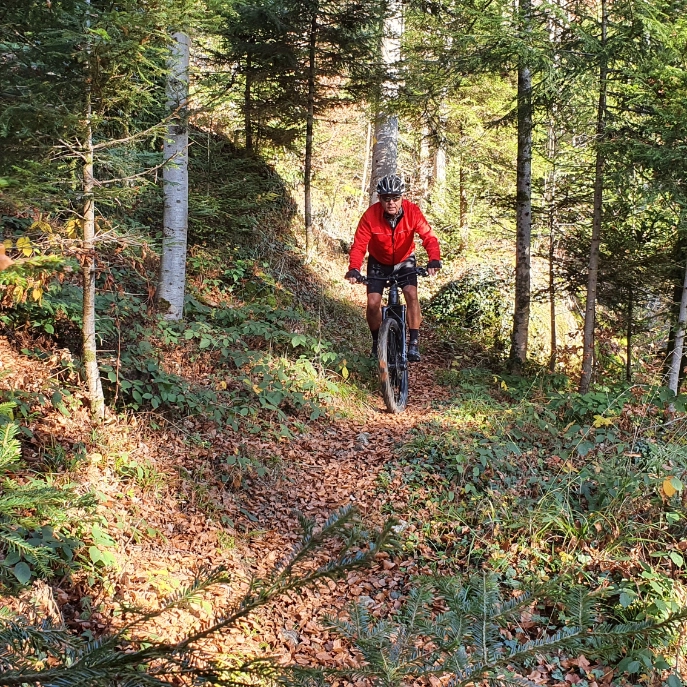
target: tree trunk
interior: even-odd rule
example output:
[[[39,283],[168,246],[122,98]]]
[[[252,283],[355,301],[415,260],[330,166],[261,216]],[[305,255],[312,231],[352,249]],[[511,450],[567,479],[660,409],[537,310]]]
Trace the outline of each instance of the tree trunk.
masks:
[[[630,286],[628,297],[627,323],[626,334],[626,338],[627,342],[626,347],[626,380],[629,384],[632,380],[632,335],[633,313],[633,290]]]
[[[370,204],[377,202],[376,185],[380,178],[397,172],[398,140],[398,134],[399,130],[398,117],[384,114],[380,112],[375,119],[373,146],[370,180]],[[382,61],[386,66],[391,78],[395,73],[396,65],[400,59],[400,44],[402,32],[402,11],[400,2],[393,0],[389,4],[389,14],[384,24],[384,36],[382,44]],[[383,98],[390,98],[395,94],[397,87],[392,78],[383,85]]]
[[[83,221],[83,245],[82,288],[83,292],[82,307],[83,311],[82,340],[82,353],[92,422],[100,422],[104,419],[105,409],[104,397],[97,359],[95,302],[96,290],[95,210],[94,195],[94,158],[92,116],[92,74],[90,60],[87,67],[88,71],[85,96],[85,153],[82,174],[82,184],[84,200]],[[86,15],[86,28],[90,29],[90,14]],[[87,52],[90,59],[90,36],[87,45]],[[85,1],[90,11],[90,0]]]
[[[556,316],[555,268],[555,239],[552,226],[550,226],[549,245],[549,284],[548,284],[550,307],[550,344],[549,371],[554,374],[557,361],[557,339]]]
[[[173,116],[168,126],[163,149],[164,164],[163,173],[164,207],[163,216],[163,235],[160,277],[157,296],[159,309],[168,320],[179,320],[183,316],[188,218],[188,128],[187,113],[189,78],[189,62],[190,40],[187,34],[177,31],[173,36],[167,85],[167,106]]]
[[[361,191],[358,204],[359,211],[363,205],[366,193],[368,172],[370,159],[370,149],[372,134],[372,124],[368,120],[367,128],[367,132],[365,149],[363,169],[361,184]]]
[[[304,207],[306,251],[306,260],[310,259],[313,243],[312,208],[311,184],[314,125],[315,82],[316,78],[316,52],[317,30],[317,15],[313,14],[310,31],[309,46],[308,89],[305,156],[304,173]]]
[[[466,175],[463,160],[463,155],[461,154],[459,162],[459,224],[461,232],[461,236],[467,240],[468,221],[467,217],[468,213],[468,201],[466,181]],[[444,171],[444,180],[445,178],[445,169]]]
[[[677,395],[679,390],[686,328],[687,324],[687,267],[686,265],[681,296],[677,328],[676,328],[670,366],[668,385],[671,390]]]
[[[83,360],[88,391],[92,421],[99,422],[104,419],[105,407],[102,386],[97,359],[95,304],[96,286],[95,214],[94,193],[94,156],[92,132],[92,108],[90,86],[90,82],[87,86],[86,101],[86,125],[85,140],[86,146],[83,170],[83,188],[84,200],[83,223],[83,321],[82,336]]]
[[[377,201],[376,187],[378,180],[387,175],[397,173],[397,155],[399,126],[397,115],[390,116],[382,114],[377,117],[375,121],[372,162],[370,180],[370,204]]]
[[[252,76],[251,72],[252,66],[252,56],[249,51],[246,56],[246,71],[244,91],[244,117],[245,139],[245,148],[248,153],[253,153],[252,113]]]
[[[531,197],[532,125],[532,81],[530,69],[527,65],[521,64],[518,71],[518,123],[516,199],[516,256],[515,279],[515,302],[511,346],[509,360],[511,370],[517,373],[521,371],[527,356],[530,303],[530,255],[532,212]],[[527,32],[531,13],[531,0],[521,0],[521,20],[524,31]]]
[[[548,123],[547,142],[547,155],[552,166],[545,183],[545,200],[548,212],[549,245],[548,256],[548,282],[550,314],[550,341],[549,372],[554,373],[556,368],[557,358],[556,298],[555,281],[555,248],[557,224],[556,199],[556,187],[557,183],[556,166],[557,144],[554,126],[555,110],[555,105]]]
[[[446,149],[443,143],[440,143],[435,152],[434,167],[434,178],[437,184],[444,184],[446,180],[446,161],[447,163]]]
[[[605,131],[605,122],[607,79],[607,62],[605,54],[602,52],[600,63],[599,80],[599,95],[596,133],[597,143],[595,173],[593,209],[593,221],[588,270],[588,277],[583,338],[583,349],[582,372],[579,387],[580,393],[586,393],[589,389],[592,377],[594,354],[594,336],[597,286],[603,203],[603,184],[604,162],[601,146]],[[607,28],[607,0],[602,0],[601,39],[602,51],[605,51]]]
[[[433,179],[434,165],[434,161],[430,149],[430,131],[427,125],[423,126],[420,144],[420,158],[418,167],[420,171],[420,183],[421,197],[424,202],[428,199]]]

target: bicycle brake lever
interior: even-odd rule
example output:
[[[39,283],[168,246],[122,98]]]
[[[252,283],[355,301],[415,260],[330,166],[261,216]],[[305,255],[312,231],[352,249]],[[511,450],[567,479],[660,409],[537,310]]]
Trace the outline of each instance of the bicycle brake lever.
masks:
[[[424,277],[428,277],[429,273],[427,269],[423,267],[417,267],[416,270],[417,274]]]

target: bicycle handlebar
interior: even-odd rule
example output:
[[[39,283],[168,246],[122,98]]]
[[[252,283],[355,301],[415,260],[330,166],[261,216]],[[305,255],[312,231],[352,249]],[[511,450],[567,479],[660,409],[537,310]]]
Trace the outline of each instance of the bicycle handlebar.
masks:
[[[356,283],[361,284],[367,284],[369,280],[384,281],[392,281],[396,283],[399,283],[399,278],[394,276],[382,277],[374,277],[366,275],[361,275],[361,277],[356,280]],[[405,273],[401,278],[404,278],[414,274],[424,277],[428,277],[429,275],[428,269],[424,267],[415,267],[413,271]]]

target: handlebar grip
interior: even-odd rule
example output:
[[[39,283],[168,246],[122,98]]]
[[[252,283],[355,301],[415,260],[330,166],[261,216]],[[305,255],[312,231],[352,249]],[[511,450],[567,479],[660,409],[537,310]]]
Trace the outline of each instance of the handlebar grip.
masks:
[[[417,267],[416,270],[417,274],[424,277],[428,277],[429,273],[427,269],[423,267]]]

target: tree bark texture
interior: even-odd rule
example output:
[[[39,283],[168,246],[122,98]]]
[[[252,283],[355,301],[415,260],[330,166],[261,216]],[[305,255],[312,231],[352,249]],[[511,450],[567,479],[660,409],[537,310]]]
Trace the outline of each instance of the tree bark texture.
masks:
[[[163,152],[165,163],[163,170],[164,207],[163,214],[163,235],[160,277],[157,295],[159,310],[163,312],[166,319],[179,320],[183,315],[185,287],[188,217],[188,130],[187,111],[189,80],[189,64],[190,42],[188,35],[177,31],[173,36],[167,85],[167,106],[172,116],[165,136]]]
[[[556,201],[557,181],[556,166],[557,146],[556,133],[554,127],[555,109],[549,121],[547,135],[547,155],[552,166],[546,178],[545,185],[545,201],[548,212],[549,246],[548,255],[548,283],[550,318],[550,339],[549,372],[554,373],[556,368],[557,358],[556,296],[555,279],[555,258],[557,223],[557,214]]]
[[[677,395],[679,389],[685,337],[685,333],[687,325],[687,265],[686,265],[681,296],[677,327],[675,332],[668,383],[669,388]]]
[[[398,144],[399,125],[397,116],[382,113],[381,104],[375,120],[370,180],[370,204],[377,202],[376,186],[380,178],[397,172]],[[403,26],[401,2],[394,0],[389,5],[389,13],[384,24],[384,36],[381,48],[382,61],[386,65],[389,77],[383,88],[382,100],[393,97],[397,89],[394,77],[400,57],[400,46]]]
[[[314,126],[314,114],[316,71],[317,20],[317,14],[312,15],[309,40],[308,88],[305,159],[304,166],[304,212],[305,226],[306,260],[310,258],[313,247],[312,191],[311,186]]]
[[[515,277],[515,301],[509,364],[512,371],[519,373],[527,357],[530,305],[530,291],[531,271],[530,264],[532,211],[531,196],[532,134],[532,79],[529,67],[525,64],[521,64],[518,71],[517,165],[516,176],[516,254]],[[531,13],[531,0],[522,0],[520,7],[523,30],[527,32]]]
[[[605,132],[606,99],[607,87],[607,60],[605,54],[607,27],[607,0],[602,0],[601,37],[602,52],[599,71],[599,93],[596,134],[597,141],[594,188],[592,235],[590,246],[583,340],[582,372],[579,385],[579,393],[586,393],[589,389],[592,380],[594,356],[594,336],[599,259],[603,208],[604,160],[601,145]]]

